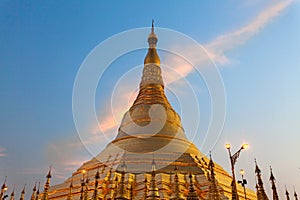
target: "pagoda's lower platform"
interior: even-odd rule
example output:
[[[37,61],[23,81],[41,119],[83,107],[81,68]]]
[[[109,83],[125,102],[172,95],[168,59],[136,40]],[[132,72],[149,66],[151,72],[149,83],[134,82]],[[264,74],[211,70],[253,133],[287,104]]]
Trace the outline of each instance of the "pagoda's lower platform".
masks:
[[[100,174],[98,181],[97,191],[98,199],[113,199],[116,197],[118,188],[117,188],[121,181],[122,164],[126,164],[126,170],[124,182],[126,186],[126,195],[127,199],[146,199],[147,194],[151,177],[151,164],[154,159],[156,165],[156,175],[155,177],[160,199],[170,199],[174,191],[174,183],[175,167],[178,168],[179,185],[180,191],[185,198],[187,196],[189,187],[189,174],[191,173],[193,177],[193,181],[196,192],[200,198],[207,199],[209,191],[210,180],[209,179],[209,166],[208,168],[209,159],[205,156],[191,143],[187,141],[180,140],[169,143],[168,148],[164,148],[151,153],[135,152],[125,151],[122,147],[121,143],[130,144],[136,148],[138,144],[128,138],[127,139],[114,141],[107,146],[98,156],[85,163],[75,172],[64,183],[56,185],[50,187],[49,195],[49,199],[67,199],[70,194],[70,185],[72,181],[72,199],[80,199],[85,192],[88,199],[92,199],[95,192],[95,175],[98,171]],[[215,175],[221,199],[231,199],[231,184],[232,178],[221,166],[215,163]],[[247,199],[256,199],[256,195],[254,191],[247,189]],[[238,192],[240,199],[244,199],[244,192],[242,187],[238,185]],[[84,186],[81,184],[84,177]]]

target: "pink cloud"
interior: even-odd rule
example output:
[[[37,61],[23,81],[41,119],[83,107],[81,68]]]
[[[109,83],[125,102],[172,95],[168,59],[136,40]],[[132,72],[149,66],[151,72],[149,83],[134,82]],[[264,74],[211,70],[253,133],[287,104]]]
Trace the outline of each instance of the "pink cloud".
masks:
[[[1,147],[0,148],[0,157],[6,157],[7,156],[6,149],[7,148]]]
[[[268,7],[260,13],[249,23],[242,27],[241,27],[234,31],[220,35],[209,43],[203,45],[205,52],[199,55],[199,50],[194,48],[196,47],[188,45],[183,45],[179,48],[182,52],[182,55],[186,55],[190,58],[190,62],[198,67],[202,67],[211,59],[216,63],[222,65],[226,65],[230,63],[230,59],[225,56],[226,52],[238,46],[242,45],[261,30],[276,17],[282,13],[292,2],[292,0],[284,0],[286,1],[281,1]],[[189,74],[193,72],[193,68],[190,63],[187,62],[177,56],[171,55],[173,56],[167,56],[165,60],[168,65],[173,67],[175,71],[183,77],[185,77]],[[167,83],[177,81],[179,77],[168,71]],[[176,49],[179,47],[170,47]]]

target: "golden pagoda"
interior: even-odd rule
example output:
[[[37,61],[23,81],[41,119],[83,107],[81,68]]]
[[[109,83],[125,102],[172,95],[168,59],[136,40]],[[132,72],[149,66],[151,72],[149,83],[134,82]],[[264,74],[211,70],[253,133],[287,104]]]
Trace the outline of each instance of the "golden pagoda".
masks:
[[[211,194],[218,194],[218,199],[231,199],[231,185],[232,177],[220,166],[200,152],[194,144],[187,139],[179,116],[172,107],[165,94],[160,61],[156,48],[158,38],[154,31],[154,27],[152,22],[152,28],[148,38],[149,47],[144,62],[143,72],[138,95],[133,104],[124,115],[116,138],[108,144],[104,150],[95,157],[81,166],[66,180],[60,184],[52,186],[43,193],[42,199],[70,199],[74,200],[79,199],[121,199],[125,200],[176,199],[210,199]],[[254,191],[247,189],[247,199],[257,199]],[[244,189],[239,185],[237,189],[240,200],[244,199]]]

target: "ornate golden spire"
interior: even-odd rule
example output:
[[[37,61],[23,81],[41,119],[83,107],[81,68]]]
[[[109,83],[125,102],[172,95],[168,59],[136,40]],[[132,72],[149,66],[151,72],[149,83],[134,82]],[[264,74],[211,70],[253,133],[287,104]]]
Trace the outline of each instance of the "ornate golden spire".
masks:
[[[46,182],[44,186],[44,190],[42,200],[48,200],[48,193],[50,185],[50,180],[52,176],[51,175],[51,165],[48,173],[46,177],[47,178]]]
[[[187,200],[199,200],[198,194],[197,196],[195,189],[194,188],[192,177],[193,178],[192,174],[190,172],[189,174],[190,183],[189,186],[189,191],[187,196]]]
[[[15,186],[14,184],[13,189],[10,196],[10,200],[14,200],[14,196]]]
[[[80,196],[80,200],[83,200],[84,198],[84,192],[85,180],[84,179],[85,169],[83,173],[82,172],[81,185]]]
[[[89,199],[88,195],[89,187],[88,189],[89,182],[88,175],[85,182],[84,198],[84,200],[88,200]]]
[[[159,200],[160,198],[157,186],[156,185],[156,165],[154,159],[153,159],[152,163],[152,167],[151,178],[150,183],[149,192],[147,196],[147,200]]]
[[[145,175],[144,184],[144,189],[143,196],[143,200],[146,200],[147,198],[148,189],[147,185],[148,181],[147,182],[147,178]]]
[[[34,185],[31,197],[31,200],[35,200],[36,190],[36,183],[35,181],[35,185]]]
[[[24,200],[25,196],[25,190],[26,184],[25,184],[21,193],[20,200]]]
[[[170,199],[171,200],[183,200],[184,198],[181,191],[180,190],[179,184],[178,169],[176,165],[174,171],[175,171],[174,180],[174,188],[173,193]]]
[[[71,181],[69,187],[69,192],[67,200],[72,200],[72,196],[73,182],[73,177],[72,175]]]
[[[187,141],[181,122],[179,115],[174,110],[170,104],[165,94],[160,65],[160,60],[156,50],[157,37],[154,31],[154,26],[152,26],[151,32],[148,38],[149,47],[148,52],[145,58],[142,78],[140,84],[140,89],[138,95],[130,109],[125,113],[118,131],[117,138],[112,143],[130,152],[148,152],[155,151],[162,148],[175,139],[181,140],[179,142]],[[129,145],[131,142],[138,145]],[[130,139],[126,141],[121,139]],[[177,147],[174,151],[178,151]],[[154,145],[156,149],[153,149]]]
[[[3,199],[5,193],[7,189],[6,183],[7,177],[8,176],[6,176],[3,184],[1,188],[0,199]]]
[[[285,194],[286,196],[286,200],[290,200],[289,193],[285,184],[285,190],[286,190]]]
[[[148,37],[148,43],[149,45],[148,52],[144,60],[144,64],[154,64],[158,66],[160,65],[160,59],[156,51],[156,45],[158,41],[158,38],[154,31],[154,20],[152,20],[152,25],[151,32]]]
[[[117,154],[114,159],[110,167],[108,168],[110,168],[107,173],[102,183],[102,187],[101,194],[105,200],[107,195],[108,195],[109,191],[113,192],[115,192],[110,189],[112,188],[109,188],[109,186],[112,182],[112,173],[113,167],[119,155],[120,154]]]
[[[100,179],[99,170],[100,169],[98,169],[95,175],[95,182],[94,189],[93,198],[91,199],[95,200],[98,200],[98,180]]]
[[[36,195],[36,199],[34,200],[39,200],[39,194],[40,194],[39,190],[40,186],[40,182],[39,181],[37,190]]]
[[[214,164],[211,156],[211,152],[210,155],[210,160],[209,164],[210,176],[210,184],[209,188],[208,199],[213,200],[220,200],[221,198],[220,199],[220,194],[218,189],[217,182],[215,178],[214,168]]]
[[[271,187],[273,192],[273,200],[279,200],[279,199],[275,183],[276,181],[272,171],[272,167],[270,165],[270,170],[271,174],[270,175],[270,179],[269,179],[271,183]]]
[[[294,196],[295,198],[293,199],[298,200],[298,198],[297,194],[295,190],[295,187],[294,190]]]
[[[140,84],[140,87],[151,84],[158,84],[162,86],[164,86],[162,76],[161,77],[160,59],[157,53],[156,49],[156,45],[158,40],[157,36],[154,31],[154,25],[152,20],[152,27],[151,32],[148,37],[148,42],[149,46],[147,54],[144,60],[144,66],[142,80]]]
[[[255,172],[257,176],[257,182],[258,180],[257,187],[257,200],[268,200],[268,198],[266,194],[263,186],[263,182],[261,176],[261,171],[258,166],[255,158],[255,165],[256,163]]]
[[[124,160],[123,158],[123,163],[121,167],[122,169],[121,176],[121,180],[119,184],[118,191],[115,199],[122,200],[126,200],[127,198],[125,197],[126,195],[125,177],[126,165]]]

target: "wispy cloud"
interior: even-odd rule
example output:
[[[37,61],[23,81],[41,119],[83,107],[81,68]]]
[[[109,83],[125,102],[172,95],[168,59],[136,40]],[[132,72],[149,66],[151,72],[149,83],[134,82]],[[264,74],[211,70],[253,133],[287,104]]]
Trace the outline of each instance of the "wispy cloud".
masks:
[[[221,64],[227,64],[229,60],[224,54],[227,51],[235,47],[243,44],[262,29],[270,22],[276,17],[292,3],[292,0],[284,0],[286,1],[281,1],[276,4],[272,5],[266,9],[261,12],[257,17],[248,24],[232,32],[221,35],[208,44],[204,45],[207,49],[212,59],[217,62]]]
[[[232,61],[224,54],[227,52],[237,47],[246,43],[249,39],[255,35],[261,30],[276,17],[282,13],[293,1],[291,0],[284,0],[286,1],[281,1],[268,7],[262,11],[249,23],[235,30],[221,35],[217,37],[211,41],[203,45],[206,51],[206,54],[199,54],[199,50],[189,44],[180,46],[180,50],[182,53],[182,55],[188,55],[189,61],[197,67],[203,66],[211,59],[216,63],[222,66],[229,64]],[[179,56],[167,56],[166,61],[169,65],[173,67],[173,70],[177,72],[182,77],[185,77],[194,71],[191,64],[178,57]],[[174,75],[174,73],[167,71],[170,80],[169,83],[172,83],[176,81],[180,78],[179,76],[169,76],[170,75]]]
[[[7,148],[1,147],[0,148],[0,157],[4,157],[7,156],[6,149]]]
[[[25,168],[23,169],[18,173],[22,174],[37,175],[41,175],[45,174],[45,173],[44,169],[43,169],[39,167],[40,168]]]
[[[201,56],[190,46],[181,46],[180,49],[191,56],[193,64],[200,66],[204,63],[208,61],[209,57],[215,62],[221,65],[225,65],[230,63],[230,59],[225,56],[226,52],[240,45],[242,45],[248,40],[260,31],[264,27],[287,8],[292,2],[292,0],[284,0],[286,1],[281,1],[268,7],[260,13],[249,23],[244,26],[237,29],[231,32],[223,34],[219,36],[210,42],[203,45],[207,51],[208,55]],[[164,68],[164,75],[168,74],[164,78],[165,83],[168,84],[176,83],[179,80],[187,76],[194,71],[192,66],[187,62],[180,58],[175,56],[167,57],[167,61],[168,65],[172,66],[172,68]],[[97,132],[97,130],[101,130],[102,132],[115,131],[118,125],[116,119],[111,112],[106,112],[99,124],[94,126],[94,132]],[[120,91],[119,98],[119,102],[128,102],[128,98],[131,94],[132,97],[132,91],[125,87]],[[124,105],[115,106],[113,113],[124,113],[128,109],[128,105]]]
[[[86,152],[84,147],[82,143],[76,138],[65,138],[65,139],[57,141],[54,143],[49,144],[46,150],[46,154],[47,160],[52,166],[53,172],[57,178],[65,178],[65,175],[75,170],[80,167],[83,162],[88,160],[91,156]],[[34,173],[34,168],[33,171]]]

